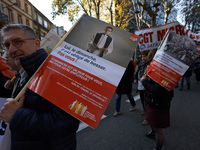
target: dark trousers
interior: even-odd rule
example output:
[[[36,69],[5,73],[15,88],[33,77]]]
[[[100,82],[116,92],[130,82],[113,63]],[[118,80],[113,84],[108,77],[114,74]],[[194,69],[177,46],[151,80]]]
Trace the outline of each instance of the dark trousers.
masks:
[[[120,112],[121,98],[122,94],[116,94],[116,106],[115,104],[116,108],[116,112]],[[136,105],[133,97],[131,94],[126,94],[132,106],[135,106]]]
[[[190,76],[187,76],[183,75],[180,81],[179,89],[182,90],[183,90],[184,83],[184,79],[186,79],[187,89],[190,89]]]

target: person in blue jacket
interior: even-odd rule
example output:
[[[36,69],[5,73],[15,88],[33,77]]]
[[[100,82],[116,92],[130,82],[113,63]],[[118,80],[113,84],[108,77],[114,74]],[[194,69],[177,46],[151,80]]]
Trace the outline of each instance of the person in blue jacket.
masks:
[[[17,102],[12,98],[8,98],[7,102],[1,110],[0,115],[0,119],[8,123],[11,133],[11,150],[76,150],[76,132],[79,125],[79,121],[75,118],[50,102],[32,91],[30,89],[26,89],[26,91]],[[15,98],[22,88],[43,62],[48,55],[44,49],[40,49],[40,41],[37,37],[33,30],[29,27],[25,25],[19,24],[9,24],[2,28],[3,45],[6,50],[14,60],[16,64],[23,66],[19,73],[19,81],[16,88],[14,92],[14,96]],[[63,99],[67,99],[64,96]]]

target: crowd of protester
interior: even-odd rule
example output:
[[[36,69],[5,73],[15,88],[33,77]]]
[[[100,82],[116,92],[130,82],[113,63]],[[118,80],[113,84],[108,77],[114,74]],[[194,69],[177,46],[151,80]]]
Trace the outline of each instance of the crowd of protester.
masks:
[[[42,63],[48,55],[45,50],[40,48],[40,42],[32,29],[24,25],[14,24],[12,25],[6,25],[2,30],[2,34],[4,45],[6,52],[6,59],[11,69],[17,71],[15,80],[12,80],[6,77],[0,71],[0,97],[8,98],[0,113],[0,118],[4,123],[8,123],[3,141],[0,148],[2,150],[19,150],[17,149],[25,150],[29,149],[30,150],[76,150],[76,132],[80,122],[75,118],[40,96],[28,89],[24,92],[19,100],[15,100],[15,98],[19,92]],[[150,125],[150,131],[146,135],[147,137],[156,139],[156,143],[155,150],[161,150],[164,142],[164,135],[162,129],[170,126],[170,111],[171,101],[174,95],[173,90],[169,91],[148,77],[145,73],[152,60],[156,50],[144,51],[141,54],[141,61],[137,67],[136,64],[132,59],[129,63],[124,75],[119,84],[116,91],[116,109],[114,115],[116,118],[120,113],[121,95],[126,94],[131,103],[130,112],[134,111],[136,107],[136,104],[132,95],[132,85],[133,83],[137,84],[137,91],[139,91],[140,98],[143,110],[141,114],[146,115],[141,125]],[[187,90],[191,89],[191,83],[190,78],[194,72],[195,76],[195,83],[198,84],[200,80],[200,57],[198,57],[191,66],[190,66],[177,85],[181,91],[184,90],[184,78],[187,82]],[[3,142],[6,140],[11,142]]]

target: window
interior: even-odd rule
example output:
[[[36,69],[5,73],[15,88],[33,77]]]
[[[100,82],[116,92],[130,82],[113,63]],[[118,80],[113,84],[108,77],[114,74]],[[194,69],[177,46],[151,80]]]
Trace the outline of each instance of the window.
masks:
[[[26,19],[26,25],[29,26],[30,26],[29,21],[30,20]]]
[[[48,29],[48,23],[45,19],[44,22],[44,27]]]
[[[18,5],[18,7],[22,7],[21,6],[20,0],[16,0],[16,2]]]
[[[44,39],[45,35],[45,33],[41,33],[41,40]]]
[[[22,21],[22,16],[20,15],[18,15],[18,22],[19,24],[23,24]]]
[[[39,14],[38,16],[38,20],[39,24],[43,25],[43,21],[41,16]]]
[[[48,28],[51,29],[51,24],[49,22],[48,26],[49,24]]]
[[[35,29],[35,32],[38,37],[39,37],[38,34],[39,36],[37,29]]]
[[[25,12],[28,13],[28,6],[25,2]]]
[[[37,22],[37,12],[35,12],[35,19]]]
[[[9,22],[13,22],[13,15],[11,10],[9,8],[8,11],[8,20]]]
[[[5,5],[1,4],[1,9],[4,13],[4,6]]]

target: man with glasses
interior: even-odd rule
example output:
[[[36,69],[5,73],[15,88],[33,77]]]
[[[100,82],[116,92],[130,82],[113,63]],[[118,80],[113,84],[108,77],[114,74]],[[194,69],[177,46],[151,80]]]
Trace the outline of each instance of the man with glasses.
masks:
[[[88,47],[87,51],[96,55],[100,57],[102,57],[108,54],[112,53],[113,49],[113,41],[111,37],[110,38],[109,34],[112,33],[113,29],[112,27],[107,27],[104,29],[104,33],[99,33],[95,34],[92,38],[88,43]]]
[[[38,95],[29,89],[26,89],[26,92],[22,95],[20,99],[16,101],[15,99],[11,98],[7,99],[7,102],[1,110],[0,115],[0,119],[8,123],[11,131],[11,149],[15,150],[76,150],[76,132],[79,125],[79,121],[53,104],[47,100]],[[13,96],[16,97],[23,87],[47,57],[48,55],[44,49],[40,49],[40,41],[37,37],[33,30],[29,27],[25,25],[17,24],[10,24],[2,28],[3,45],[6,51],[11,57],[17,65],[21,65],[22,67],[20,71],[20,79],[19,84],[14,92]]]

